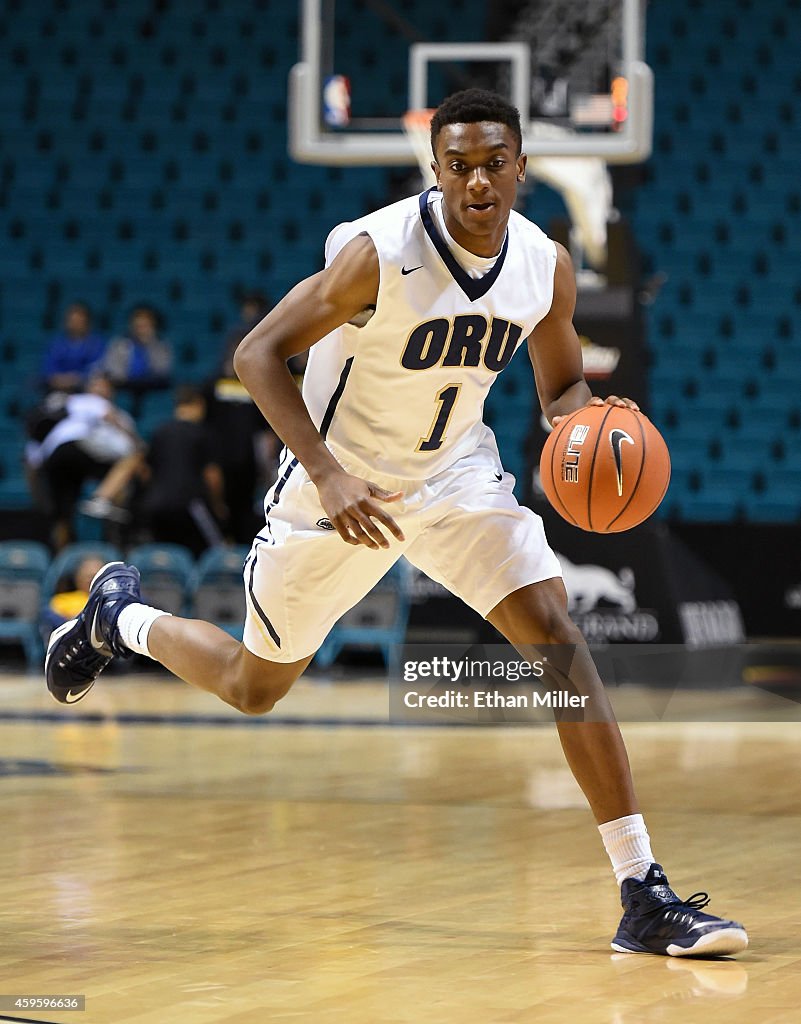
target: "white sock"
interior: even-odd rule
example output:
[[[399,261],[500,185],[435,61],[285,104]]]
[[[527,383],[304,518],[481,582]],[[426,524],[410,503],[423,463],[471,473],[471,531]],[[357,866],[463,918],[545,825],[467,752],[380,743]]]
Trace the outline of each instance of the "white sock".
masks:
[[[148,635],[153,622],[158,618],[170,614],[170,613],[139,603],[133,603],[125,607],[120,614],[117,623],[117,627],[120,633],[124,646],[133,652],[147,656],[152,657],[147,646]]]
[[[606,851],[612,863],[612,867],[619,886],[627,878],[643,879],[654,860],[648,834],[642,814],[633,814],[604,823],[598,826]]]

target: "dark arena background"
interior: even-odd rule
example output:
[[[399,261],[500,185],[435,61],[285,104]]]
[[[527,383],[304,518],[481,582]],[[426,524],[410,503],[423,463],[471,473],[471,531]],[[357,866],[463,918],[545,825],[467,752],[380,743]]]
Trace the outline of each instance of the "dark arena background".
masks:
[[[0,788],[4,789],[0,1019],[98,1024],[260,1024],[264,1022],[650,1024],[691,1021],[769,1023],[797,1020],[801,916],[796,888],[801,742],[801,8],[800,0],[450,0],[0,0]],[[578,277],[576,324],[593,393],[634,397],[667,440],[672,483],[656,515],[632,531],[607,537],[578,531],[550,509],[539,483],[539,452],[547,434],[525,350],[500,375],[484,408],[519,500],[539,513],[562,564],[572,614],[596,656],[623,730],[656,854],[681,895],[709,886],[712,910],[744,921],[752,944],[738,959],[684,960],[611,953],[618,894],[586,803],[563,759],[551,717],[405,715],[397,692],[407,651],[492,651],[500,636],[456,598],[403,561],[335,627],[306,674],[269,717],[249,718],[180,682],[143,656],[111,666],[85,704],[62,708],[46,692],[42,665],[49,631],[79,610],[87,567],[122,557],[142,569],[144,599],[170,611],[213,621],[240,639],[245,612],[242,569],[281,450],[232,369],[235,345],[296,283],[321,269],[329,230],[426,187],[427,117],[420,113],[469,85],[495,89],[521,106],[529,172],[517,209],[570,249]],[[65,434],[72,397],[113,403],[113,429]]]

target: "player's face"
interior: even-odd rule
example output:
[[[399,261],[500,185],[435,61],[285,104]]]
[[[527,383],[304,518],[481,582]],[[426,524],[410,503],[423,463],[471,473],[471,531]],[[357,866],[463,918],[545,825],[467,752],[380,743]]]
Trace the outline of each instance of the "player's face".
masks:
[[[488,256],[495,255],[501,247],[509,215],[516,197],[518,182],[524,179],[526,155],[517,155],[517,140],[511,128],[495,121],[447,125],[442,128],[437,139],[436,160],[432,163],[443,198],[443,209],[447,228],[457,243],[477,255]]]

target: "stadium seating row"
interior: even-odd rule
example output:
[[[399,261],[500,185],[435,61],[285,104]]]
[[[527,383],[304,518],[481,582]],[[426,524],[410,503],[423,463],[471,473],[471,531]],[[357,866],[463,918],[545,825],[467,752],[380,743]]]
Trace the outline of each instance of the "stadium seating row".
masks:
[[[801,243],[801,193],[796,170],[801,153],[795,97],[801,88],[789,18],[798,14],[798,4],[770,0],[757,6],[747,1],[724,6],[699,0],[679,0],[669,5],[648,6],[648,59],[656,72],[655,149],[631,212],[638,240],[646,254],[646,270],[666,274],[667,282],[649,311],[652,362],[650,380],[654,417],[666,436],[673,459],[674,479],[665,503],[666,512],[682,519],[789,521],[801,519],[801,485],[795,453],[801,419],[801,354],[796,324],[801,303],[801,275],[793,255]]]
[[[242,580],[242,568],[247,548],[211,548],[196,563],[188,551],[179,545],[140,545],[128,553],[128,559],[140,568],[144,576],[143,599],[174,614],[191,614],[215,623],[240,640],[245,614],[245,601]],[[85,557],[96,557],[104,562],[122,559],[122,554],[112,545],[90,542],[71,544],[52,559],[44,546],[34,542],[0,541],[0,640],[21,642],[24,646],[30,667],[41,665],[42,643],[40,624],[42,614],[65,577],[69,577]]]
[[[188,550],[175,544],[144,544],[129,550],[126,559],[141,571],[143,601],[176,615],[190,616],[210,621],[240,641],[247,607],[241,569],[249,549],[243,547],[221,547],[208,550],[196,562]],[[53,624],[47,612],[51,599],[87,556],[104,562],[122,559],[122,553],[112,545],[98,542],[72,543],[52,559],[46,547],[35,542],[11,541],[0,542],[0,642],[21,643],[30,669],[41,669],[44,635]],[[397,668],[409,614],[408,566],[402,559],[364,600],[342,618],[326,640],[317,655],[318,666],[329,668],[345,647],[380,648],[388,666]]]

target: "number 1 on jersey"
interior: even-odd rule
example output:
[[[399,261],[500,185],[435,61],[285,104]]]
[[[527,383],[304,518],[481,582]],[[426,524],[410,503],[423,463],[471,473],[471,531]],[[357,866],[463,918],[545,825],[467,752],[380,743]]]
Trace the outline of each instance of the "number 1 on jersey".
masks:
[[[420,440],[416,451],[423,452],[435,451],[440,448],[444,440],[445,433],[461,388],[461,384],[447,386],[438,392],[436,396],[439,407],[427,437]]]

